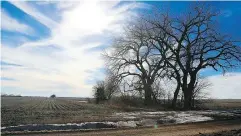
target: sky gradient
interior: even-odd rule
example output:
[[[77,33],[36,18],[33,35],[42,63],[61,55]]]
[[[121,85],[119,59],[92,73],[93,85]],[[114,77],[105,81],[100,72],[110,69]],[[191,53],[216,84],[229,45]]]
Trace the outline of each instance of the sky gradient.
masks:
[[[104,78],[104,62],[101,54],[103,50],[110,46],[112,37],[121,33],[123,24],[130,19],[141,14],[150,13],[155,8],[162,10],[169,10],[172,16],[178,16],[189,8],[195,2],[136,2],[106,1],[96,2],[98,1],[65,1],[48,1],[28,2],[6,1],[1,1],[1,92],[9,94],[17,94],[35,96],[49,96],[54,93],[58,96],[85,97],[92,97],[92,87],[95,82]],[[206,69],[201,72],[202,75],[207,76],[210,81],[213,85],[210,89],[210,96],[214,98],[232,98],[241,99],[241,69],[230,70],[226,77],[220,72],[216,72],[211,69]],[[237,40],[241,40],[241,2],[206,2],[217,10],[222,14],[216,19],[221,32],[230,35]]]

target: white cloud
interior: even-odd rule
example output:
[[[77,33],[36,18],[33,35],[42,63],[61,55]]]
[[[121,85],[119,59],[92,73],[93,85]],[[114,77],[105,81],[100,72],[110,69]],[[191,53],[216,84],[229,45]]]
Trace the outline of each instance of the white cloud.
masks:
[[[100,51],[96,51],[86,52],[87,49],[100,46],[109,42],[111,36],[120,32],[121,26],[124,21],[134,15],[134,11],[130,11],[134,8],[141,8],[141,6],[137,4],[139,6],[132,6],[137,3],[127,3],[130,4],[129,8],[122,8],[122,6],[114,8],[118,3],[116,2],[101,2],[93,1],[87,2],[76,3],[75,6],[70,8],[66,8],[61,12],[61,21],[57,24],[39,11],[35,9],[29,3],[21,2],[13,2],[13,4],[43,24],[50,28],[51,32],[51,36],[40,41],[28,42],[17,48],[10,48],[6,46],[2,46],[2,58],[4,61],[23,65],[22,67],[7,69],[3,71],[3,76],[16,79],[16,82],[6,81],[2,83],[5,86],[11,86],[17,88],[21,88],[21,90],[33,90],[37,91],[56,90],[66,91],[73,94],[73,96],[92,96],[92,85],[86,83],[87,79],[92,79],[96,76],[101,74],[94,75],[90,72],[85,72],[88,70],[95,70],[103,67],[103,62]],[[53,45],[60,49],[58,50],[53,49],[50,53],[47,48],[49,45]],[[39,50],[40,47],[46,49],[46,51]],[[63,89],[62,85],[67,87]],[[98,77],[99,80],[102,77]]]
[[[34,33],[34,30],[29,26],[20,22],[17,20],[13,18],[6,12],[2,9],[1,10],[1,29],[4,30],[13,32],[17,32],[22,33],[28,35],[30,35]]]
[[[208,80],[213,84],[208,91],[210,94],[212,98],[228,99],[232,98],[233,99],[240,99],[241,97],[241,73],[229,73],[225,75],[217,75],[208,77]]]
[[[104,65],[100,55],[100,51],[96,51],[86,52],[87,49],[100,46],[109,42],[109,38],[114,35],[121,33],[121,27],[123,23],[137,13],[131,9],[142,8],[149,8],[148,5],[140,3],[129,3],[119,6],[117,1],[100,2],[94,1],[86,2],[81,2],[75,1],[67,4],[62,2],[56,2],[61,18],[61,22],[57,23],[42,13],[41,14],[41,9],[38,10],[32,5],[27,2],[18,2],[14,1],[13,4],[36,19],[36,20],[50,28],[51,36],[41,40],[42,41],[29,42],[25,42],[22,46],[15,48],[8,47],[7,45],[2,45],[2,60],[11,63],[22,65],[22,67],[10,67],[2,70],[2,76],[15,79],[17,81],[2,81],[2,86],[9,86],[17,89],[16,91],[20,90],[21,93],[35,91],[37,95],[40,92],[53,92],[64,95],[73,96],[91,96],[91,85],[86,83],[87,80],[99,79],[104,78],[103,75],[95,72],[85,72],[89,70],[95,71]],[[212,98],[241,98],[241,85],[239,81],[241,80],[241,73],[233,73],[233,76],[225,76],[219,75],[207,77],[213,85],[209,90]],[[16,31],[27,34],[30,34],[34,31],[28,26],[19,22],[8,15],[4,12],[2,12],[2,29],[6,29],[9,31]],[[50,51],[47,47],[53,45],[61,49],[57,50],[54,49]],[[168,84],[168,88],[170,88],[170,84]]]
[[[79,2],[77,1],[59,1],[55,4],[57,4],[57,8],[60,10],[68,10],[72,8],[73,8],[79,4]]]
[[[16,82],[7,81],[3,81],[1,85],[7,86],[11,86],[17,88],[21,88],[27,90],[40,91],[44,91],[48,90],[56,92],[59,88],[59,91],[67,90],[71,93],[77,93],[83,96],[90,96],[91,85],[85,85],[85,80],[92,75],[89,73],[85,73],[85,70],[90,69],[95,69],[101,67],[102,61],[98,57],[101,53],[95,52],[92,54],[86,54],[81,50],[75,49],[67,51],[59,52],[54,52],[48,55],[44,55],[34,52],[28,48],[10,48],[2,45],[2,60],[12,63],[21,64],[23,67],[14,67],[10,69],[3,70],[2,73],[5,77],[9,77],[14,78]],[[57,87],[63,85],[70,86],[68,88]],[[73,54],[69,54],[69,52]]]
[[[147,6],[144,4],[134,3],[126,4],[113,9],[118,3],[110,1],[106,2],[99,1],[82,2],[74,1],[75,6],[68,10],[64,10],[62,13],[62,21],[58,24],[52,29],[51,28],[52,33],[51,34],[52,36],[46,39],[36,42],[26,43],[22,46],[45,46],[49,44],[54,44],[66,48],[71,48],[74,46],[80,47],[86,39],[93,38],[93,35],[97,35],[99,37],[103,36],[108,37],[115,35],[121,32],[121,28],[123,23],[132,16],[135,15],[135,12],[131,12],[132,9],[139,8],[144,8]],[[60,1],[58,4],[62,5]],[[90,44],[90,41],[87,42]],[[39,21],[41,22],[41,18]],[[87,48],[86,46],[83,48]]]
[[[44,25],[50,28],[54,28],[52,27],[56,26],[57,23],[51,19],[47,17],[43,14],[37,10],[37,9],[30,5],[30,3],[22,1],[10,1],[13,5],[17,7],[26,13],[30,15],[38,21]]]

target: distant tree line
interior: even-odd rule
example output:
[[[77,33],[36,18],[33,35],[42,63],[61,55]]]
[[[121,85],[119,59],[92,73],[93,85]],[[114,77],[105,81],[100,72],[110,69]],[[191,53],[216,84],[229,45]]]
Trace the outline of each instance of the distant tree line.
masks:
[[[195,99],[204,97],[206,94],[202,94],[202,90],[207,88],[211,84],[206,80],[200,77],[200,71],[207,68],[218,70],[225,72],[232,68],[240,67],[241,57],[241,47],[237,46],[240,42],[232,40],[230,36],[222,34],[217,27],[216,18],[220,15],[204,5],[202,6],[195,6],[188,11],[180,16],[173,17],[167,12],[157,12],[146,15],[140,16],[129,22],[124,28],[124,34],[116,38],[115,39],[110,49],[104,53],[105,58],[107,63],[106,67],[110,72],[112,76],[107,77],[106,81],[100,82],[94,87],[95,92],[95,96],[98,102],[102,100],[108,100],[116,92],[121,92],[137,94],[144,99],[144,105],[151,105],[157,102],[164,97],[167,97],[172,100],[172,107],[175,109],[177,105],[177,101],[181,98],[184,110],[188,110],[194,107]],[[171,82],[174,86],[172,91],[165,92],[161,84],[164,80]]]
[[[2,95],[1,93],[1,97],[22,97],[19,93],[18,95],[12,94],[7,94],[3,93]]]

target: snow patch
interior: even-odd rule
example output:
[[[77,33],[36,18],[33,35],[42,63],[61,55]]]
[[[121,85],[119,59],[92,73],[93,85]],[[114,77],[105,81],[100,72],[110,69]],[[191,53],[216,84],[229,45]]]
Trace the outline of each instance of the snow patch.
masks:
[[[84,129],[92,129],[113,128],[117,128],[128,127],[132,128],[140,126],[153,126],[157,124],[165,124],[176,123],[174,124],[186,123],[197,122],[213,120],[212,115],[239,116],[240,118],[241,110],[225,111],[217,111],[207,110],[205,111],[168,111],[146,112],[128,112],[116,113],[110,116],[110,117],[127,119],[127,121],[120,121],[114,122],[110,121],[102,122],[87,122],[77,123],[55,124],[33,124],[21,125],[15,126],[1,127],[1,131],[3,132],[10,131],[31,131],[52,130],[63,130]]]
[[[117,125],[118,129],[120,127],[136,127],[137,126],[135,121],[119,121],[118,123],[117,121]]]

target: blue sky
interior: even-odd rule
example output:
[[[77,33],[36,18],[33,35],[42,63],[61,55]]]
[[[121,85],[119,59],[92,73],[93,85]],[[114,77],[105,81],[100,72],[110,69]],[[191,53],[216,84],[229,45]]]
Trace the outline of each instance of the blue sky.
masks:
[[[186,11],[195,2],[137,2],[103,1],[99,2],[95,1],[82,2],[74,1],[43,1],[31,2],[1,1],[1,69],[2,73],[1,78],[1,89],[2,93],[7,93],[27,95],[33,95],[48,96],[54,93],[59,96],[70,96],[85,97],[92,96],[92,86],[96,81],[104,78],[104,62],[101,56],[102,51],[110,45],[112,36],[121,33],[123,24],[134,16],[151,12],[154,6],[162,11],[168,9],[173,16],[181,15],[181,13]],[[241,39],[241,29],[240,25],[241,19],[241,2],[207,2],[222,14],[216,19],[221,32],[230,35],[237,40]],[[241,80],[241,69],[232,70],[228,77],[223,77],[220,72],[216,72],[210,69],[201,71],[203,75],[208,76],[213,84],[212,96],[219,98],[241,98],[241,86],[238,80]]]

